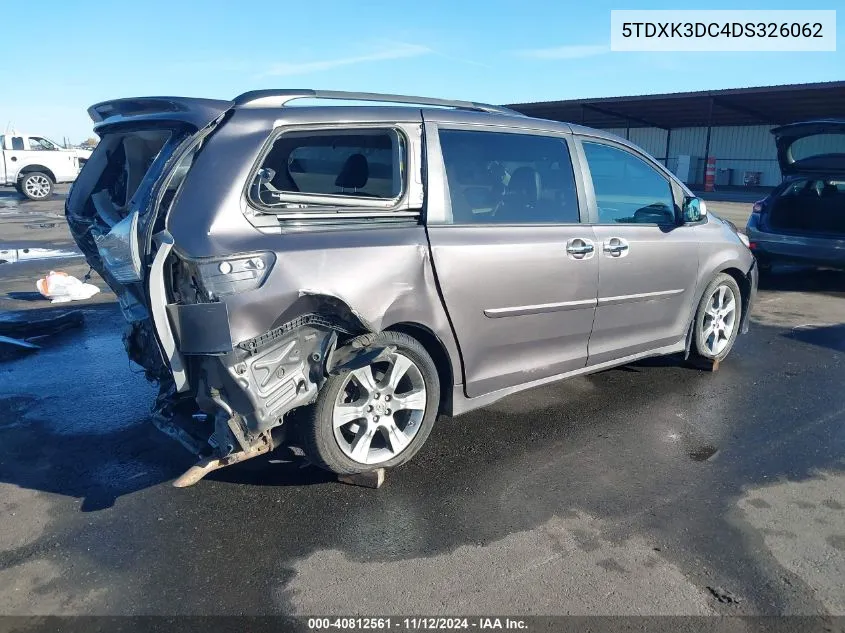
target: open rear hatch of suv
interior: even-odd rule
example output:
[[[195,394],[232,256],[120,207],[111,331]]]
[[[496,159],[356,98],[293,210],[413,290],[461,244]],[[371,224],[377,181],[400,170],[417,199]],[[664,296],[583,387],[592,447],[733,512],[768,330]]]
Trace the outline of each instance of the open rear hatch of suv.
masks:
[[[115,293],[129,326],[124,339],[130,358],[145,368],[148,378],[161,382],[163,390],[171,389],[173,383],[170,368],[164,363],[150,319],[148,271],[156,251],[153,235],[162,230],[166,211],[176,194],[202,139],[231,107],[231,102],[188,98],[153,97],[140,99],[123,99],[96,104],[88,109],[100,141],[69,192],[64,211],[72,234],[90,264],[103,278]]]
[[[845,121],[835,120],[819,120],[786,125],[771,130],[776,140],[778,160],[782,174],[787,181],[773,198],[767,210],[769,228],[779,231],[812,234],[823,236],[833,235],[840,237],[845,234]]]

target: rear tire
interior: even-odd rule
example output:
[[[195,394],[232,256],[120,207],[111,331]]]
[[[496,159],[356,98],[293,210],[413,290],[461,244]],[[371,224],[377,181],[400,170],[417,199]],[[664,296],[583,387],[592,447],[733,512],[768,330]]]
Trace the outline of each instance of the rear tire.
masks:
[[[303,411],[301,431],[304,450],[310,461],[319,467],[338,474],[354,474],[398,466],[407,462],[418,452],[430,434],[439,408],[440,388],[436,366],[424,347],[416,340],[404,333],[388,331],[360,337],[362,341],[375,345],[389,345],[396,348],[388,361],[374,363],[363,368],[330,376],[319,392],[315,403]]]
[[[693,350],[697,357],[712,361],[720,361],[727,357],[733,346],[739,331],[742,317],[742,297],[740,289],[734,278],[725,273],[719,273],[708,285],[699,304],[695,317],[693,337]]]
[[[28,172],[18,182],[21,193],[27,198],[34,201],[46,200],[52,195],[54,186],[53,180],[46,174],[42,172]]]

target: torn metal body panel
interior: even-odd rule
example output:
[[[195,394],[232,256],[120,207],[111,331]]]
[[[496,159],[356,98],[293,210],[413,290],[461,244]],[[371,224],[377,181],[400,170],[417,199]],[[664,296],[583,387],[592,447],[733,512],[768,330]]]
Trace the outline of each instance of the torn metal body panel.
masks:
[[[194,357],[195,366],[204,390],[210,393],[216,390],[229,406],[243,419],[247,433],[263,432],[280,424],[285,413],[312,400],[325,379],[324,360],[337,341],[336,333],[324,326],[289,324],[273,338],[253,347],[254,341],[246,341],[227,355]],[[214,407],[205,402],[205,396],[199,395],[203,410],[211,412],[220,408],[219,403],[209,398]]]

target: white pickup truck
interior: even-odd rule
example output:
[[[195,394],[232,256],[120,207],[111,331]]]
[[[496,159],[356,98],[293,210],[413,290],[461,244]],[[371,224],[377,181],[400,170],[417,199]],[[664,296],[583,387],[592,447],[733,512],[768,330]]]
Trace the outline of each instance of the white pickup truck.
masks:
[[[43,200],[51,196],[55,183],[72,182],[77,176],[80,169],[80,155],[76,149],[66,149],[44,137],[19,134],[0,135],[0,185],[13,186],[23,195],[32,200]]]

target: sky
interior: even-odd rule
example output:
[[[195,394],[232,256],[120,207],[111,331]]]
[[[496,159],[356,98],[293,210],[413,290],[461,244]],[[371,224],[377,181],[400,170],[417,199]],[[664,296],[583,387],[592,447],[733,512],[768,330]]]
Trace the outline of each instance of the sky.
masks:
[[[0,125],[77,143],[93,134],[86,107],[99,101],[129,96],[174,95],[229,99],[248,90],[263,88],[305,88],[385,92],[502,103],[658,93],[839,80],[845,79],[845,43],[841,34],[837,52],[699,53],[634,53],[610,51],[610,9],[633,7],[599,0],[570,2],[559,0],[393,0],[237,2],[161,0],[138,2],[40,0],[37,25],[33,25],[30,2],[6,2],[3,10],[4,36],[0,40]],[[844,34],[845,9],[836,2],[824,0],[808,6],[777,0],[742,3],[714,0],[695,6],[643,0],[633,9],[838,9],[837,32]]]

